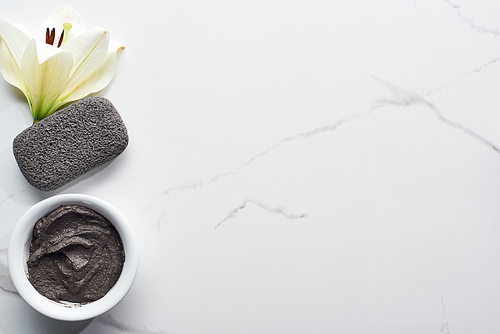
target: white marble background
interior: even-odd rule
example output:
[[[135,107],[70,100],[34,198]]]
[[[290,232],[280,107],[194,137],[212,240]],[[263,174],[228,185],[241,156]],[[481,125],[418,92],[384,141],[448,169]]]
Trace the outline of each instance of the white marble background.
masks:
[[[102,94],[114,103],[128,127],[131,141],[126,151],[112,163],[52,193],[41,193],[27,184],[18,169],[11,150],[12,139],[32,122],[24,97],[2,80],[0,86],[0,327],[1,333],[358,333],[498,333],[500,326],[500,19],[500,2],[493,0],[365,0],[343,1],[321,0],[105,1],[17,1],[0,3],[0,17],[34,28],[55,8],[68,3],[79,11],[86,25],[109,27],[112,37],[126,45],[114,81]],[[91,321],[72,323],[54,321],[35,312],[17,294],[8,275],[6,258],[9,236],[17,220],[30,206],[51,195],[75,192],[97,196],[113,204],[127,216],[139,238],[141,254],[138,276],[128,296],[110,312]]]

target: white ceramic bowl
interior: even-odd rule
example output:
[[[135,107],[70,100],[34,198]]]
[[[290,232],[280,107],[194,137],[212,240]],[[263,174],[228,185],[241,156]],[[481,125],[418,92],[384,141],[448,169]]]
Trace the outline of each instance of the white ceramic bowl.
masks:
[[[49,317],[60,320],[73,321],[86,320],[97,316],[111,309],[123,299],[131,287],[135,278],[138,266],[138,245],[132,229],[122,214],[108,203],[95,197],[79,194],[65,194],[54,196],[44,200],[31,207],[19,220],[12,233],[9,244],[8,253],[8,265],[12,280],[19,294],[28,304],[41,313]],[[66,304],[55,302],[38,293],[28,280],[27,273],[27,263],[34,225],[40,218],[45,216],[61,205],[71,205],[73,204],[87,207],[106,217],[114,226],[121,237],[125,253],[125,260],[122,272],[116,283],[104,297],[96,301],[84,305],[70,303]]]

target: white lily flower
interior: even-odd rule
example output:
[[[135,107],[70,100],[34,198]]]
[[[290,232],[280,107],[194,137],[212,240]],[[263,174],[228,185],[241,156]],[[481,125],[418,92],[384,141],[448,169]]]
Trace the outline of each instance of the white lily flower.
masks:
[[[47,20],[43,22],[39,31],[32,35],[21,25],[9,23],[0,19],[0,38],[2,42],[0,49],[0,72],[7,82],[21,90],[28,100],[35,123],[48,116],[69,102],[76,101],[101,90],[109,84],[115,71],[117,52],[124,48],[120,44],[110,39],[109,32],[102,28],[94,28],[85,32],[80,18],[77,12],[69,7],[63,7],[56,10]]]

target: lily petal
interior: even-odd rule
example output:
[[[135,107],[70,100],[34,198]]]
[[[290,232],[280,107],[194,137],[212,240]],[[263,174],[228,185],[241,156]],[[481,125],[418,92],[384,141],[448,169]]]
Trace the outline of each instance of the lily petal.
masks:
[[[34,38],[26,48],[22,60],[22,76],[26,84],[28,92],[27,96],[30,103],[32,114],[36,122],[37,121],[44,118],[57,109],[55,103],[58,99],[61,91],[63,91],[71,72],[73,62],[73,58],[70,52],[64,50],[60,50],[44,43],[38,43]]]
[[[113,77],[116,67],[116,59],[118,52],[125,48],[119,44],[115,42],[116,46],[110,47],[107,55],[105,60],[99,68],[98,68],[86,78],[79,88],[76,90],[69,96],[68,100],[72,101],[80,99],[85,97],[93,93],[98,92],[105,88],[111,81]]]
[[[91,72],[101,65],[105,58],[108,50],[110,41],[109,34],[104,28],[95,28],[75,38],[61,46],[61,49],[70,51],[73,55],[74,65],[70,80],[67,86],[71,86],[76,82],[84,78],[87,74]]]
[[[14,22],[10,22],[10,24],[22,31],[28,38],[30,40],[34,38],[33,34],[24,26],[20,24]]]
[[[45,42],[45,37],[46,29],[49,28],[50,29],[55,28],[56,32],[56,36],[58,39],[63,30],[63,23],[71,23],[72,27],[71,32],[65,41],[69,41],[74,38],[84,33],[84,29],[81,18],[76,11],[72,8],[68,6],[64,6],[56,9],[40,26],[38,30],[35,35],[35,38],[40,42]]]
[[[21,63],[23,54],[30,40],[30,38],[23,30],[18,27],[3,20],[0,20],[0,38],[3,42],[0,51],[0,71],[7,82],[21,90],[26,96],[27,92],[26,86],[21,75]]]
[[[65,90],[61,95],[61,99],[67,102],[77,100],[102,89],[110,82],[115,70],[116,56],[117,51],[123,47],[114,41],[110,46],[111,42],[107,31],[101,28],[94,28],[83,35],[65,44],[60,48],[70,50],[74,57],[74,67],[68,84]]]

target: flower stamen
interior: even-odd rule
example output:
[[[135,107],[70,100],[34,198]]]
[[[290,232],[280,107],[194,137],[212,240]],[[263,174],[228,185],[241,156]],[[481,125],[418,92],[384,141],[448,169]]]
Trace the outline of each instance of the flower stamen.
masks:
[[[57,47],[58,49],[62,44],[64,36],[64,32],[66,31],[63,30],[59,39]]]
[[[57,47],[58,48],[66,41],[69,35],[69,32],[72,27],[71,23],[67,22],[63,24],[63,30],[58,40]],[[53,45],[54,45],[55,39],[55,28],[51,28],[53,29],[51,31],[48,27],[46,30],[46,44]]]
[[[55,40],[55,28],[53,28],[50,32],[49,28],[47,28],[46,33],[46,44],[53,45]]]
[[[61,44],[66,42],[69,36],[69,33],[72,27],[72,24],[68,22],[67,22],[63,24],[63,32],[61,36],[62,43],[61,40],[59,43]]]

